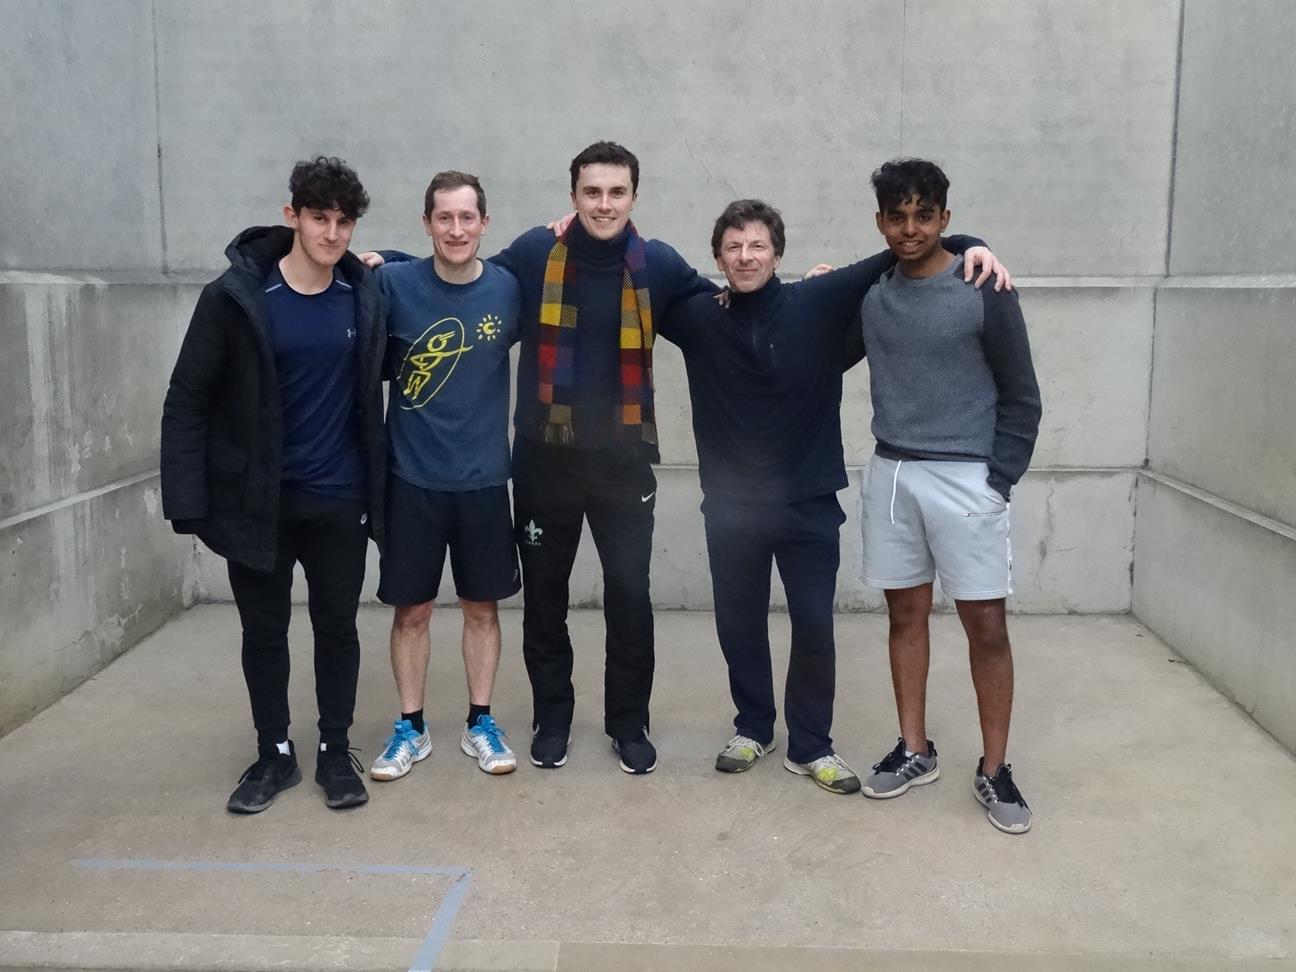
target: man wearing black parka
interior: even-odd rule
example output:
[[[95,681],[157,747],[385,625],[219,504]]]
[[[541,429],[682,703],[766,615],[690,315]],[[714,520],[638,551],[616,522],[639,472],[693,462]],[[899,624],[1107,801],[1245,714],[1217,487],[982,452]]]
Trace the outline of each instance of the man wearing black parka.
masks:
[[[228,563],[229,578],[242,623],[242,662],[258,739],[258,758],[243,775],[226,805],[231,812],[252,813],[267,809],[277,793],[302,780],[288,733],[288,631],[294,563],[303,564],[312,625],[320,739],[316,776],[330,808],[357,806],[368,798],[348,746],[360,662],[356,618],[368,540],[382,541],[386,454],[379,378],[386,339],[379,292],[372,276],[348,249],[354,226],[370,202],[354,171],[336,158],[321,157],[296,165],[290,178],[291,204],[284,207],[285,226],[251,228],[239,234],[226,250],[231,267],[202,290],[171,378],[162,418],[161,475],[164,514],[178,533],[194,534]]]

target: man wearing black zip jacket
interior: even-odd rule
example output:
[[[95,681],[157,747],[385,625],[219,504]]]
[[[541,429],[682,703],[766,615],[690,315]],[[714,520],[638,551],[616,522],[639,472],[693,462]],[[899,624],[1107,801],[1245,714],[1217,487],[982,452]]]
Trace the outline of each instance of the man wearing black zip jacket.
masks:
[[[316,776],[330,808],[355,807],[368,799],[347,739],[354,709],[359,661],[356,617],[369,536],[381,543],[386,460],[379,378],[385,339],[378,289],[372,277],[346,247],[369,199],[353,170],[339,160],[322,156],[294,167],[284,227],[254,227],[238,235],[225,252],[232,266],[202,290],[173,373],[162,413],[161,476],[164,514],[178,533],[194,534],[225,560],[242,625],[242,661],[257,736],[258,758],[244,773],[226,806],[235,813],[266,810],[278,792],[302,780],[288,733],[289,627],[293,566],[300,561],[307,577],[320,734]]]
[[[832,612],[839,558],[838,528],[846,519],[834,493],[846,486],[840,412],[843,368],[859,361],[864,350],[854,334],[861,298],[896,260],[888,251],[815,278],[784,285],[775,274],[786,240],[779,211],[756,199],[731,203],[714,224],[712,251],[728,282],[727,305],[705,295],[679,302],[660,324],[659,335],[679,346],[684,356],[691,398],[718,638],[728,666],[731,694],[736,708],[735,733],[717,757],[716,770],[741,773],[774,748],[775,705],[768,632],[771,562],[777,565],[786,593],[793,638],[784,699],[789,744],[784,767],[837,794],[858,792],[860,779],[835,752],[830,734],[835,692],[835,653]],[[957,252],[967,251],[967,266],[982,263],[982,281],[999,264],[975,237],[954,237],[944,245]]]

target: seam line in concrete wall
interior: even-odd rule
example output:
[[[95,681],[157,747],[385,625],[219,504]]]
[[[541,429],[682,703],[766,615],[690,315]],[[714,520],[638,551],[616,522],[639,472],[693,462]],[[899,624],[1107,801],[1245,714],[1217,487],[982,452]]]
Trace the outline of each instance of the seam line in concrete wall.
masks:
[[[46,515],[64,508],[76,505],[125,488],[159,477],[159,469],[155,468],[146,472],[105,485],[92,490],[82,492],[0,520],[0,531]]]
[[[1150,469],[1138,470],[1141,476],[1166,486],[1223,512],[1231,514],[1261,528],[1296,542],[1296,527],[1268,517],[1176,479]]]
[[[1174,202],[1179,136],[1184,30],[1186,14],[1186,0],[1180,0],[1178,31],[1174,77],[1174,98],[1167,193],[1166,219],[1167,223],[1165,253],[1165,273],[1169,276],[1171,268],[1171,251],[1173,243]]]
[[[169,266],[163,173],[163,150],[162,121],[160,103],[160,75],[156,0],[152,1],[150,7],[153,61],[156,146],[158,199],[159,211],[159,227],[162,269],[165,273]]]

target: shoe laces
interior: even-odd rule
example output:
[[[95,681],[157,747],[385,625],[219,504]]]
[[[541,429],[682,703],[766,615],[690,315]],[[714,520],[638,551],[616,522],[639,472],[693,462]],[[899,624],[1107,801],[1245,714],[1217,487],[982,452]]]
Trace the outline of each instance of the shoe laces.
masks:
[[[485,739],[492,753],[499,754],[506,752],[506,747],[503,741],[507,734],[501,729],[493,717],[487,713],[478,717],[476,726],[470,731],[470,735]]]
[[[1016,803],[1029,810],[1029,807],[1012,779],[1010,764],[1002,764],[1000,769],[994,777],[986,777],[989,781],[991,790],[996,800],[1002,803]]]
[[[270,773],[274,765],[276,755],[263,754],[250,766],[245,770],[239,780],[239,785],[251,778],[261,780]]]
[[[903,739],[897,741],[897,746],[881,760],[872,767],[874,771],[885,773],[897,773],[909,759],[906,755]]]
[[[363,771],[363,767],[357,755],[359,750],[355,748],[349,748],[345,750],[326,749],[319,752],[319,758],[320,766],[325,776],[332,778],[346,777],[353,774],[359,776]]]
[[[830,753],[816,760],[811,764],[814,768],[819,769],[831,766],[835,769],[844,771],[848,774],[854,774],[850,768],[838,754],[834,753]]]
[[[724,751],[728,752],[744,748],[749,748],[755,752],[758,757],[766,756],[765,747],[753,739],[740,734],[735,734],[725,746]]]
[[[395,759],[405,748],[411,751],[415,750],[415,741],[419,734],[410,729],[405,729],[400,721],[394,723],[394,731],[385,750],[382,755],[386,759]]]

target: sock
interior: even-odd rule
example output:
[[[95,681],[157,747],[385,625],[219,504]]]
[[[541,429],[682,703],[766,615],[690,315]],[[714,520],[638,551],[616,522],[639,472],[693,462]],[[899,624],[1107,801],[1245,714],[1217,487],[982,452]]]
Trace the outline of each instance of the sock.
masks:
[[[424,714],[424,709],[420,709],[414,712],[407,713],[401,712],[401,719],[408,720],[411,724],[415,732],[420,734],[425,731]]]
[[[478,717],[482,715],[488,715],[492,712],[490,705],[478,705],[470,703],[469,713],[467,717],[467,724],[469,728],[475,727]]]
[[[275,744],[279,753],[283,755],[291,755],[290,741],[286,740]]]

